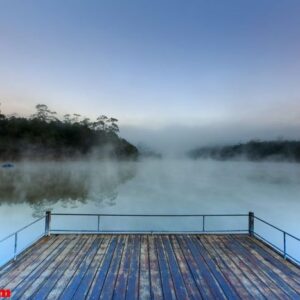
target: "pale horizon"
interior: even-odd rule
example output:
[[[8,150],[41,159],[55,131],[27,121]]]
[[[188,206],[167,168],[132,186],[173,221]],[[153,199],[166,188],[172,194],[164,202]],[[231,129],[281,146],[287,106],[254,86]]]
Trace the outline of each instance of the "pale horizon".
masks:
[[[0,5],[0,100],[3,112],[8,114],[15,113],[27,116],[33,113],[35,104],[46,104],[61,115],[68,113],[78,113],[91,119],[103,114],[118,118],[122,136],[135,142],[158,143],[188,143],[189,136],[209,143],[237,141],[249,138],[260,138],[273,139],[279,137],[300,139],[300,18],[300,3],[296,1],[253,1],[249,2],[229,1],[225,4],[220,1],[215,3],[192,1],[188,4],[178,1],[153,2],[135,1],[125,4],[121,2],[91,1],[87,3],[51,1],[38,2],[33,0],[28,2],[3,1]],[[169,128],[178,128],[179,135],[168,135]]]

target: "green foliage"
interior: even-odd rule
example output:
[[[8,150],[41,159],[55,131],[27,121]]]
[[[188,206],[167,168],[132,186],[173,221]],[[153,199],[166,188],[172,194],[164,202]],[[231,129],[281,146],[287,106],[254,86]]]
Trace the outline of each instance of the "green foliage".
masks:
[[[1,109],[1,102],[0,104],[0,120],[1,120],[5,119],[5,115],[2,114]]]
[[[93,122],[91,125],[94,130],[101,130],[105,132],[111,132],[115,133],[119,132],[119,128],[117,124],[118,120],[114,118],[108,118],[107,116],[103,115],[102,115],[98,117],[96,122]]]
[[[37,119],[45,122],[49,122],[57,120],[54,116],[56,115],[56,112],[50,111],[47,105],[43,104],[40,104],[36,105],[36,113],[32,115],[33,120],[34,119]]]
[[[36,106],[36,113],[29,118],[12,116],[8,117],[0,114],[0,160],[14,160],[23,158],[42,159],[78,158],[83,156],[87,156],[93,153],[98,157],[133,158],[137,157],[138,153],[137,148],[118,136],[119,128],[117,124],[118,119],[106,117],[102,115],[94,122],[87,118],[82,118],[79,114],[65,115],[62,121],[56,117],[56,113],[52,111],[44,104],[40,104]]]

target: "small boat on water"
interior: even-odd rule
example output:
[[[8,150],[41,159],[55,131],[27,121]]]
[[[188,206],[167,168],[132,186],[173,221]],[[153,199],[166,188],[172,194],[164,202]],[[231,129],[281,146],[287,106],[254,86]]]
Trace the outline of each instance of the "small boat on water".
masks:
[[[14,164],[10,163],[4,163],[0,166],[3,168],[14,168],[15,167]]]

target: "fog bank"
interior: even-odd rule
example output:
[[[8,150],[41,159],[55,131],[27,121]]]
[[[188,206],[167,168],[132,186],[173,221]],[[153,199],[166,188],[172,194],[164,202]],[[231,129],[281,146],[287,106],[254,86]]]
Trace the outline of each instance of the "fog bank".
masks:
[[[279,138],[295,140],[300,140],[300,125],[264,126],[256,125],[248,126],[238,123],[227,125],[229,124],[219,125],[188,126],[179,124],[170,125],[157,128],[138,126],[129,126],[123,125],[121,129],[121,135],[135,145],[142,144],[147,145],[155,151],[161,153],[165,156],[182,156],[188,151],[197,147],[221,145],[228,145],[238,143],[244,143],[254,139],[269,140],[275,140]]]

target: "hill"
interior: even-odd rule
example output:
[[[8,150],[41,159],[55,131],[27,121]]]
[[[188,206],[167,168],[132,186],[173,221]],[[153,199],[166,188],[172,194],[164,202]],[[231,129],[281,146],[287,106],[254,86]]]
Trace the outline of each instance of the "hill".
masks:
[[[56,117],[56,113],[49,110],[46,105],[40,104],[36,106],[36,113],[29,118],[14,116],[6,116],[0,113],[0,160],[5,161],[10,160],[31,159],[35,160],[64,159],[75,159],[88,158],[92,156],[97,159],[104,158],[129,159],[135,159],[138,155],[138,149],[127,141],[118,136],[119,128],[117,124],[118,120],[114,118],[109,118],[103,115],[99,116],[94,122],[77,114],[64,116],[63,121]]]

